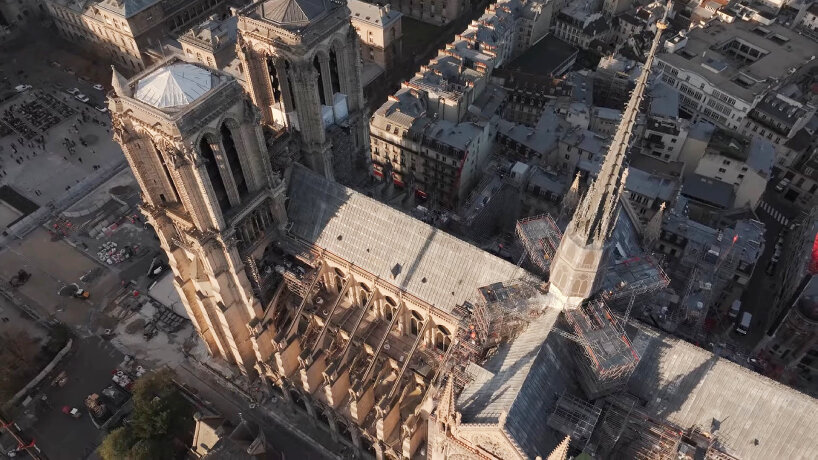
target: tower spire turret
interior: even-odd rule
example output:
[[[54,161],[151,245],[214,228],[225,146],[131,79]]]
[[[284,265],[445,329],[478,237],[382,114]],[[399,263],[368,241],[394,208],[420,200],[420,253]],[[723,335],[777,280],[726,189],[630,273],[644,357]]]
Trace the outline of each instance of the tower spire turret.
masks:
[[[647,84],[655,54],[660,43],[662,33],[667,27],[665,20],[671,5],[668,1],[664,16],[657,24],[657,30],[645,63],[610,145],[597,179],[581,202],[566,231],[573,231],[588,244],[601,243],[609,237],[615,224],[619,201],[621,197],[626,174],[625,159],[630,143],[636,121]]]
[[[568,225],[555,255],[550,272],[551,292],[556,304],[566,309],[575,308],[597,291],[607,265],[608,242],[617,221],[620,202],[627,176],[626,157],[652,65],[664,31],[667,27],[665,20],[672,5],[668,1],[664,16],[657,24],[657,30],[643,68],[609,147],[597,178],[581,200]]]

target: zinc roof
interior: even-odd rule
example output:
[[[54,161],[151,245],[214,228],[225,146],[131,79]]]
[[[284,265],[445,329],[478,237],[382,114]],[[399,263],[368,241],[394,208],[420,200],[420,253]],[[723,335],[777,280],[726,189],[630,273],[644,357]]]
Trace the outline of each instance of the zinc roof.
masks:
[[[342,258],[445,312],[451,312],[453,307],[477,296],[477,288],[498,282],[507,281],[526,272],[517,272],[516,266],[388,206],[339,184],[331,182],[301,166],[295,164],[290,178],[288,215],[292,224],[291,233]]]

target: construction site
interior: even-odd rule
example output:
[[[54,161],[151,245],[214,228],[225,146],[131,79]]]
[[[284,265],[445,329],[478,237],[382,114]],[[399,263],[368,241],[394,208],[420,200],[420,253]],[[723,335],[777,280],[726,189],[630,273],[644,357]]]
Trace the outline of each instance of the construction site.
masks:
[[[558,395],[547,417],[547,426],[570,439],[570,446],[578,451],[593,452],[601,458],[626,459],[732,459],[713,435],[695,428],[678,426],[651,416],[641,408],[645,403],[629,393],[626,387],[640,361],[640,355],[628,334],[637,334],[638,328],[629,325],[633,313],[650,310],[653,298],[668,287],[670,280],[655,259],[648,255],[639,255],[611,264],[606,271],[599,295],[583,303],[579,308],[563,310],[551,328],[543,333],[570,365],[574,382]],[[516,279],[479,288],[479,301],[458,306],[454,312],[461,320],[450,351],[435,383],[442,386],[447,377],[453,379],[453,392],[458,393],[474,379],[485,379],[483,366],[491,362],[493,355],[513,341],[543,315],[548,316],[547,297],[548,284],[524,276],[521,269]],[[517,221],[516,230],[523,253],[517,266],[536,267],[536,271],[547,273],[562,233],[548,214]]]
[[[670,286],[676,294],[663,311],[655,312],[662,325],[693,341],[704,341],[713,333],[719,317],[723,315],[732,301],[740,297],[753,272],[754,266],[763,249],[764,224],[753,220],[738,220],[733,227],[717,230],[694,222],[683,216],[671,213],[668,217],[658,247],[665,252],[673,254],[666,257],[665,262],[674,281]]]

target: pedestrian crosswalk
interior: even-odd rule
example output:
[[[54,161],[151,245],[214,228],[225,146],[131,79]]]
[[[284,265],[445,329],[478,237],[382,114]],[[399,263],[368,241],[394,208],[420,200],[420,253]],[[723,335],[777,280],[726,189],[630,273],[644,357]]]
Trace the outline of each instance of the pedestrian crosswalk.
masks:
[[[789,223],[789,219],[780,212],[774,208],[768,203],[762,200],[758,203],[757,212],[759,208],[760,209],[784,226],[787,226]]]

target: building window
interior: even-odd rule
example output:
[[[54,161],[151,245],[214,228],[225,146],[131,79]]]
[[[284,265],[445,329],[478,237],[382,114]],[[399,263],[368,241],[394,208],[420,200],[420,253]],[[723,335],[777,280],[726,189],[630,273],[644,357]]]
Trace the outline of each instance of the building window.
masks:
[[[719,168],[718,171],[720,173],[725,173],[726,171],[726,169],[724,168]]]
[[[415,336],[419,335],[423,322],[423,318],[417,311],[411,311],[410,328],[410,333]]]
[[[437,326],[437,330],[435,336],[435,347],[440,351],[444,352],[448,350],[451,345],[451,335],[449,331],[443,326]]]

